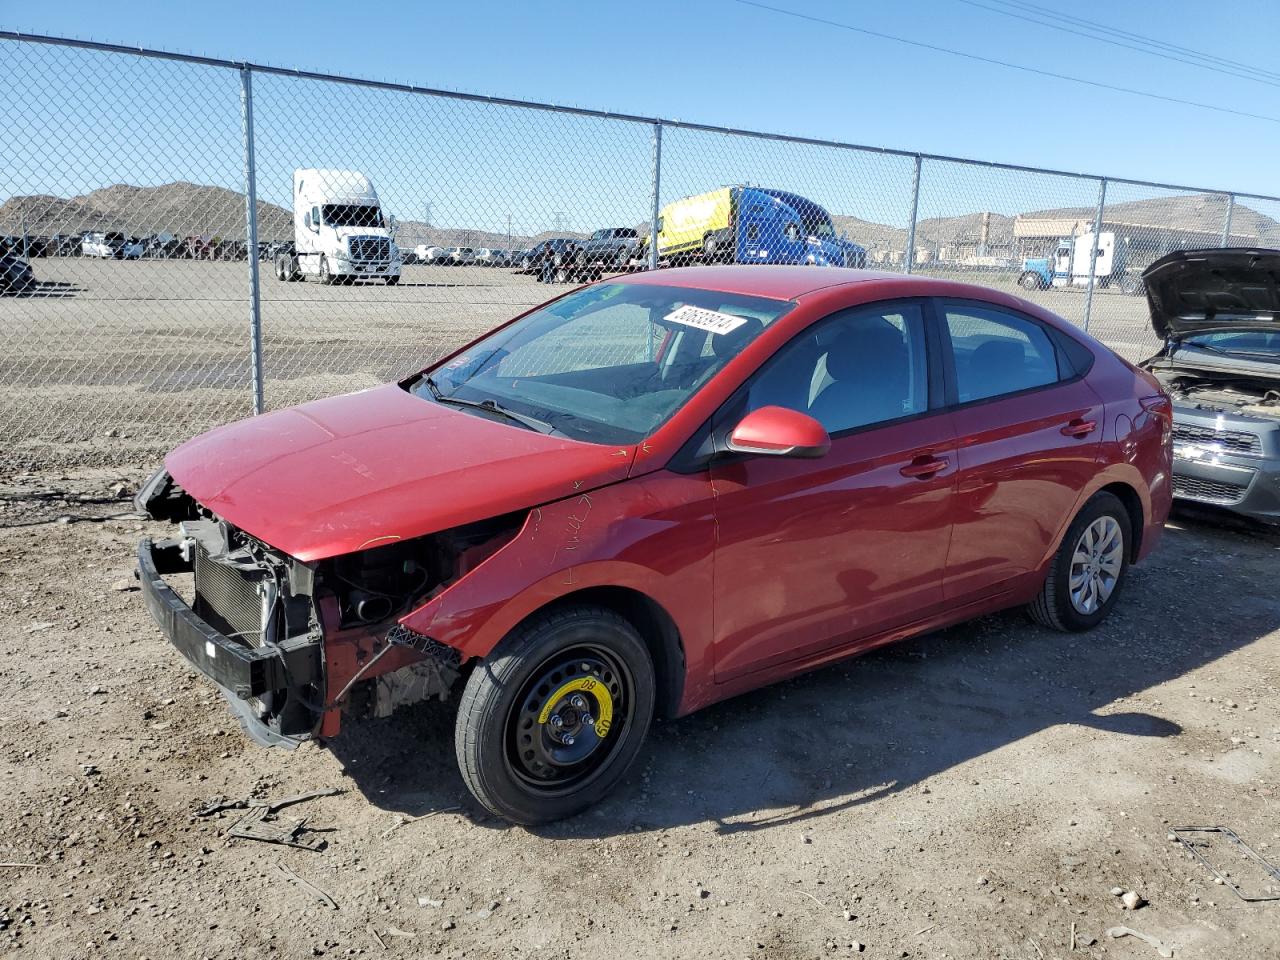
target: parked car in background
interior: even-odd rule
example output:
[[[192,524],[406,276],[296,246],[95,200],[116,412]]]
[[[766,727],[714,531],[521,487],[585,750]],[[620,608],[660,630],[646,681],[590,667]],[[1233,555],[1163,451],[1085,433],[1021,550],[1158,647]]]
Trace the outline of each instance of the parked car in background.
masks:
[[[17,244],[14,248],[16,252],[29,258],[43,258],[51,255],[52,244],[50,236],[29,235],[16,237]]]
[[[1159,353],[1142,364],[1163,383],[1173,402],[1173,491],[1176,498],[1217,506],[1257,520],[1280,524],[1280,250],[1228,249],[1175,251],[1152,264],[1143,274],[1153,329],[1165,344]]]
[[[13,252],[0,253],[0,293],[9,294],[21,293],[34,287],[36,282],[33,270],[28,261]]]
[[[121,249],[121,258],[134,260],[141,259],[145,252],[145,245],[142,239],[136,237],[130,236],[125,241]]]
[[[613,227],[596,230],[587,240],[581,242],[578,258],[580,265],[599,264],[618,269],[625,268],[638,253],[640,248],[640,239],[637,229],[626,227]]]
[[[449,249],[439,246],[422,244],[417,246],[415,249],[418,261],[423,264],[432,265],[438,265],[444,262],[448,255]]]
[[[401,263],[403,266],[419,264],[419,261],[415,249],[411,248],[403,248],[397,247]]]
[[[718,262],[826,265],[861,268],[866,266],[866,249],[837,235],[831,215],[821,206],[795,193],[761,187],[731,186],[678,200],[661,208],[657,241],[659,260],[669,262]]]
[[[575,264],[580,242],[572,238],[547,238],[532,246],[520,263],[520,272],[536,274],[541,282],[557,282],[567,278],[568,271]]]
[[[470,265],[475,262],[475,248],[460,246],[455,246],[448,249],[443,262],[449,265],[455,266]]]
[[[474,253],[474,263],[479,266],[497,267],[509,265],[509,252],[496,248],[477,248]]]
[[[180,256],[181,242],[173,233],[162,232],[143,238],[144,256],[153,259],[172,259]]]
[[[523,248],[510,251],[508,258],[508,266],[516,268],[517,272],[523,272],[525,263],[530,255],[530,250]]]
[[[123,259],[125,255],[125,248],[128,242],[123,232],[87,232],[82,235],[82,256],[105,259]]]
[[[181,655],[223,689],[246,730],[263,744],[332,741],[348,720],[430,697],[456,696],[455,747],[464,782],[485,808],[516,823],[539,823],[575,814],[607,794],[632,768],[654,715],[675,716],[886,643],[1019,604],[1040,624],[1066,632],[1094,628],[1117,606],[1129,567],[1156,547],[1170,503],[1170,404],[1156,380],[1049,311],[995,290],[934,279],[827,268],[734,266],[653,271],[586,286],[505,324],[405,380],[220,427],[177,448],[138,492],[137,510],[178,525],[173,539],[139,542],[139,580],[146,605]],[[164,578],[192,572],[190,604]]]
[[[266,242],[265,255],[264,259],[274,262],[279,255],[291,256],[295,253],[296,249],[294,240],[274,240]]]
[[[82,239],[80,235],[70,234],[55,234],[50,241],[52,255],[63,257],[73,257],[82,255]]]

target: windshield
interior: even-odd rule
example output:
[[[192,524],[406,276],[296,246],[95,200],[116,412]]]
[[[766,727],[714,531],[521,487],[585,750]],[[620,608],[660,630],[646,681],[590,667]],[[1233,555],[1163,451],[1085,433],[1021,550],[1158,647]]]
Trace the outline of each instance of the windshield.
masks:
[[[814,218],[807,220],[805,225],[809,235],[826,238],[834,238],[836,234],[832,221],[828,218],[825,217],[821,218]]]
[[[1182,344],[1209,350],[1215,353],[1231,354],[1258,358],[1280,360],[1280,331],[1246,330],[1238,331],[1219,331],[1196,334],[1185,338]]]
[[[634,443],[651,434],[763,330],[792,307],[790,302],[678,287],[617,283],[594,286],[571,294],[490,335],[411,385],[413,394],[432,401],[431,380],[443,397],[476,403],[484,400],[547,424],[557,432],[576,439],[607,444]]]
[[[329,204],[322,207],[322,217],[325,225],[337,227],[380,228],[384,226],[380,211],[377,206],[356,204]]]

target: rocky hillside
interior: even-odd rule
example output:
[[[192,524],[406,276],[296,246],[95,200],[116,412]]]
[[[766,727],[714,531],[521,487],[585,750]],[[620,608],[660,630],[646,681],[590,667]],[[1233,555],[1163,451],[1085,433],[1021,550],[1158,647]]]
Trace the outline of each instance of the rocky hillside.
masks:
[[[109,229],[137,235],[169,232],[177,236],[198,235],[244,237],[244,194],[221,187],[178,182],[151,187],[118,184],[68,199],[45,195],[14,196],[0,205],[0,234],[29,234],[43,236]],[[1222,195],[1196,194],[1108,204],[1107,222],[1150,226],[1155,228],[1213,233],[1221,229],[1226,201]],[[917,244],[939,246],[976,244],[985,232],[988,245],[994,249],[1011,247],[1015,218],[992,212],[976,212],[957,216],[923,219],[916,228]],[[404,248],[420,244],[523,247],[555,234],[545,231],[531,236],[462,228],[441,228],[415,221],[401,222],[397,236]],[[870,248],[900,250],[906,243],[905,229],[834,213],[836,230]],[[1259,244],[1280,245],[1280,222],[1238,201],[1233,210],[1232,234],[1258,238]],[[259,201],[259,237],[264,240],[292,238],[292,213],[277,205]],[[1093,208],[1055,208],[1023,213],[1026,218],[1092,219]],[[638,225],[642,233],[647,232],[648,222]]]

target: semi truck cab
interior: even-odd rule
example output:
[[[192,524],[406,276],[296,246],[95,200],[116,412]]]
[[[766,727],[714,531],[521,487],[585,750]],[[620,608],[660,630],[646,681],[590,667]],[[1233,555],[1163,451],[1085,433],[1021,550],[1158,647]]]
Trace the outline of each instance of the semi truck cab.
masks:
[[[393,238],[394,222],[383,213],[376,192],[367,177],[355,171],[311,169],[295,170],[293,191],[294,203],[295,252],[278,254],[275,266],[278,279],[288,281],[316,277],[323,283],[349,282],[358,279],[380,279],[390,286],[400,282],[401,258]]]

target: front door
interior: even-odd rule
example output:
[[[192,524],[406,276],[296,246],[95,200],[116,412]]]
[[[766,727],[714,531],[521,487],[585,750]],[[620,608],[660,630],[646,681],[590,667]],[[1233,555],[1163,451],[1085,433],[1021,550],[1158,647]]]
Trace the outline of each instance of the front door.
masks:
[[[927,359],[924,310],[919,302],[901,302],[847,310],[814,324],[781,350],[728,407],[726,420],[736,423],[747,411],[775,404],[814,415],[832,435],[831,453],[815,461],[758,456],[721,460],[711,467],[717,534],[714,568],[715,669],[717,681],[803,659],[928,615],[942,602],[943,563],[947,554],[956,459],[953,430]]]

